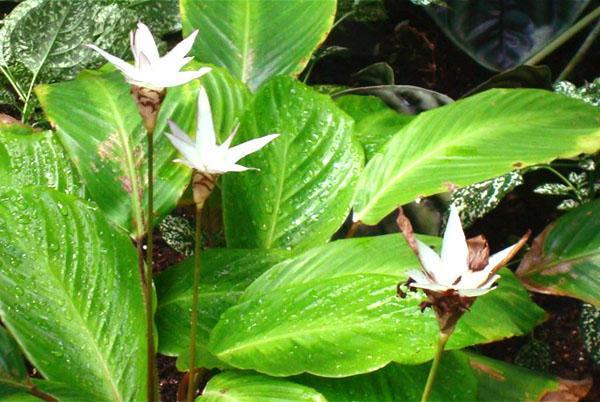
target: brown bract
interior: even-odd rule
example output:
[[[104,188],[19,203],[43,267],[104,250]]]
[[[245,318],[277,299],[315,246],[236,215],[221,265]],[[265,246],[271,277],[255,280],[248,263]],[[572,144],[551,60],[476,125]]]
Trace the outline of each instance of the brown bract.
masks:
[[[212,192],[216,184],[217,178],[218,180],[218,175],[213,175],[198,171],[194,172],[192,187],[193,191],[193,196],[195,204],[202,207]]]
[[[139,112],[142,117],[145,128],[149,133],[153,133],[158,113],[159,110],[166,93],[165,89],[158,90],[132,85],[131,90],[132,95],[136,103]]]

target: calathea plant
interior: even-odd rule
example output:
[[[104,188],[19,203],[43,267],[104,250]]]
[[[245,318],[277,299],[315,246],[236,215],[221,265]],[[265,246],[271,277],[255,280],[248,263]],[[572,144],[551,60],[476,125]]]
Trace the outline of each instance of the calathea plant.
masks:
[[[388,84],[372,88],[334,88],[334,93],[297,78],[334,25],[337,1],[201,0],[151,3],[27,0],[14,6],[0,32],[1,68],[14,78],[24,71],[55,72],[28,81],[40,107],[0,127],[0,400],[131,401],[158,400],[159,388],[165,400],[233,401],[308,401],[517,400],[551,398],[553,393],[588,389],[590,383],[566,383],[557,375],[525,369],[487,356],[476,346],[531,333],[548,315],[530,296],[530,291],[564,295],[598,306],[599,201],[589,198],[544,229],[531,227],[536,237],[514,273],[508,262],[528,242],[522,231],[497,231],[490,250],[484,238],[465,236],[458,213],[477,219],[494,211],[503,195],[515,187],[497,177],[527,178],[526,169],[597,153],[600,148],[600,116],[597,107],[549,90],[493,88],[456,101],[428,89]],[[450,217],[444,236],[414,234],[407,219],[399,219],[403,233],[385,233],[385,223],[398,207],[410,204],[415,212],[430,195]],[[186,258],[153,239],[153,226],[170,214],[195,222],[194,255]],[[471,188],[459,196],[490,203],[476,213],[447,206],[448,192]],[[35,38],[17,49],[14,39],[22,31]],[[113,20],[148,24],[111,30]],[[180,373],[170,378],[156,369],[158,363]],[[182,30],[182,43],[160,34]],[[488,183],[506,191],[475,191]],[[179,397],[166,392],[167,385],[179,387]],[[98,67],[99,52],[110,63]],[[181,22],[165,29],[161,20]],[[467,232],[481,233],[476,225]]]

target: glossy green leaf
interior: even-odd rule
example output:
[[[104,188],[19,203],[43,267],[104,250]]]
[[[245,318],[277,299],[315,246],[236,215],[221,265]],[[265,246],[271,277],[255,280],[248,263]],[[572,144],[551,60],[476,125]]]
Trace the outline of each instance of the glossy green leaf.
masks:
[[[223,201],[225,232],[229,248],[306,248],[326,242],[342,224],[349,211],[352,192],[362,164],[362,154],[352,139],[353,121],[333,103],[329,97],[320,94],[288,77],[278,77],[262,87],[243,117],[236,141],[241,142],[271,133],[280,133],[279,137],[266,147],[242,160],[242,165],[257,168],[261,170],[226,175],[223,179]]]
[[[479,63],[488,68],[495,70],[504,70],[519,65],[542,49],[553,39],[569,27],[588,4],[588,0],[541,1],[535,0],[505,1],[444,0],[444,5],[426,7],[426,9],[440,27],[453,42]]]
[[[62,146],[57,140],[55,134],[50,131],[37,132],[26,126],[16,124],[8,125],[0,124],[0,192],[12,188],[18,188],[33,185],[46,186],[67,193],[83,195],[83,191],[78,174],[66,154]]]
[[[275,378],[252,372],[246,372],[226,371],[215,376],[206,384],[202,396],[196,399],[196,401],[205,402],[278,402],[282,401],[291,402],[325,402],[326,400],[323,396],[312,388],[283,379]]]
[[[294,382],[310,386],[323,394],[328,402],[395,402],[416,401],[420,400],[427,378],[430,369],[431,363],[419,365],[403,365],[392,363],[375,372],[344,378],[326,378],[304,375],[294,378]],[[476,400],[477,390],[477,380],[469,364],[468,358],[462,352],[445,352],[430,395],[430,400],[443,402],[458,401],[463,402]]]
[[[4,327],[0,326],[0,386],[4,381],[11,382],[22,383],[26,380],[28,376],[24,361],[18,346],[11,336]]]
[[[147,173],[146,152],[146,133],[134,102],[129,94],[130,88],[118,72],[87,72],[82,73],[77,80],[56,84],[39,86],[36,90],[48,119],[56,125],[58,134],[85,183],[91,197],[112,220],[136,236],[144,233],[145,190]],[[219,131],[227,133],[231,131],[248,95],[248,91],[222,70],[216,69],[201,79],[179,87],[169,89],[161,107],[154,135],[155,159],[154,198],[155,214],[161,218],[173,208],[188,184],[191,174],[190,168],[172,162],[178,154],[164,134],[167,129],[166,119],[173,120],[183,129],[191,133],[196,123],[196,102],[199,84],[205,85],[215,112],[215,125]]]
[[[517,274],[529,289],[539,292],[578,298],[600,307],[600,199],[581,206],[565,215],[549,226],[535,240],[532,248],[524,258],[517,270]]]
[[[0,316],[24,351],[28,359],[47,380],[76,385],[101,401],[129,401],[141,398],[145,388],[146,353],[144,308],[135,250],[128,236],[108,223],[103,214],[86,202],[54,190],[31,186],[25,190],[5,192],[0,198]]]
[[[386,142],[390,140],[400,129],[414,119],[413,115],[401,114],[391,109],[380,99],[373,96],[345,95],[335,99],[337,105],[354,119],[355,123],[354,128],[354,137],[360,142],[364,149],[366,161],[370,160],[376,153],[380,151]]]
[[[129,33],[140,19],[149,25],[157,38],[166,33],[179,29],[179,22],[177,0],[57,0],[30,0],[23,2],[13,9],[4,21],[3,28],[0,32],[0,58],[24,93],[28,92],[31,80],[38,82],[52,82],[74,78],[81,69],[96,65],[103,59],[83,45],[93,43],[117,55],[131,57],[129,49]]]
[[[396,284],[407,280],[407,270],[418,267],[418,262],[399,234],[338,241],[311,250],[278,264],[255,281],[236,305],[225,312],[211,334],[209,347],[218,358],[238,368],[253,369],[276,376],[292,375],[306,372],[322,376],[340,377],[373,371],[393,361],[411,364],[421,363],[432,358],[439,327],[431,310],[421,313],[419,305],[424,298],[423,293],[409,293],[403,300],[397,296]],[[530,301],[528,294],[509,271],[504,270],[498,289],[480,298],[462,319],[448,345],[449,350],[526,333],[544,318],[544,312]]]
[[[209,333],[216,324],[220,316],[226,309],[235,304],[248,285],[261,274],[288,256],[288,252],[276,250],[253,250],[209,249],[202,252],[202,278],[199,290],[199,300],[197,346],[197,367],[223,367],[224,363],[215,358],[207,349]],[[156,318],[159,335],[159,352],[166,355],[178,356],[177,365],[181,370],[187,368],[189,363],[190,323],[190,315],[192,299],[193,269],[194,256],[159,275],[156,280],[158,303]]]
[[[325,38],[332,26],[336,7],[336,0],[292,0],[282,1],[260,0],[180,0],[184,35],[188,35],[198,28],[201,33],[192,51],[197,60],[225,67],[237,78],[246,83],[254,90],[271,77],[278,75],[300,73],[309,60],[312,53]]]
[[[455,186],[461,187],[495,177],[525,166],[548,162],[556,158],[567,158],[583,153],[593,153],[600,149],[600,115],[597,108],[564,96],[540,90],[508,89],[494,89],[421,114],[396,134],[386,145],[381,153],[370,160],[357,184],[354,197],[354,220],[374,225],[399,205],[405,204],[417,198],[443,192]]]

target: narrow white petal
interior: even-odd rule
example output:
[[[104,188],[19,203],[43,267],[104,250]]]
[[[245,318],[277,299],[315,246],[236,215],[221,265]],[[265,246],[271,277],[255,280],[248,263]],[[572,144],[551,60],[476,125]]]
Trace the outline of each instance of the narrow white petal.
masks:
[[[478,289],[459,289],[457,290],[460,295],[467,297],[477,297],[485,294],[495,289],[495,286],[494,288]]]
[[[172,120],[168,120],[168,124],[170,129],[171,129],[171,135],[172,135],[180,140],[180,141],[185,142],[190,145],[193,146],[195,145],[194,141],[174,122]]]
[[[173,87],[185,84],[191,81],[200,77],[210,71],[210,67],[205,69],[200,69],[197,71],[186,71],[174,73],[168,73],[172,76],[160,76],[160,82],[162,83],[161,87]]]
[[[420,284],[431,284],[431,282],[429,278],[422,272],[418,270],[412,270],[408,272],[408,276],[417,283]]]
[[[271,134],[266,136],[254,139],[243,143],[233,147],[227,152],[227,157],[230,162],[234,163],[246,156],[259,150],[265,146],[279,136],[279,134]]]
[[[481,287],[484,282],[488,281],[489,277],[493,274],[499,264],[512,253],[515,248],[518,244],[515,244],[511,246],[504,249],[499,252],[494,254],[489,258],[488,263],[482,270],[474,272],[470,272],[464,275],[461,282],[466,287]]]
[[[196,144],[199,149],[204,149],[211,148],[216,146],[216,135],[214,129],[211,109],[208,96],[204,87],[200,87],[198,98],[197,125]]]
[[[519,244],[520,243],[516,243],[496,253],[489,257],[488,263],[484,269],[489,272],[493,271],[502,261],[508,257]]]
[[[186,38],[180,42],[169,52],[162,58],[162,61],[168,63],[175,63],[179,60],[183,59],[189,52],[192,48],[196,37],[198,33],[198,29],[192,33]]]
[[[136,70],[135,67],[123,60],[117,57],[112,55],[96,46],[92,44],[85,45],[102,55],[106,60],[112,64],[128,77],[134,78],[136,74]]]
[[[437,253],[424,243],[417,239],[416,240],[417,247],[419,259],[423,267],[434,282],[439,282],[438,273],[444,270],[441,260]]]
[[[131,31],[129,36],[130,38],[130,45],[132,54],[133,54],[135,65],[136,67],[139,63],[138,56],[138,51],[135,44],[135,35],[134,31]]]
[[[452,287],[439,284],[435,283],[414,283],[410,285],[417,288],[428,289],[434,291],[445,291],[450,289],[454,289]]]
[[[198,162],[199,155],[194,146],[189,144],[188,142],[182,140],[176,136],[167,133],[166,135],[173,145],[189,163],[194,163]]]
[[[468,248],[458,212],[455,206],[451,204],[450,212],[442,243],[441,258],[444,266],[446,270],[445,277],[447,281],[453,281],[459,276],[468,270]]]
[[[141,53],[143,52],[147,57],[149,61],[153,63],[157,62],[160,58],[157,46],[151,33],[149,29],[146,25],[139,21],[134,37],[135,47],[138,52]]]
[[[228,150],[230,147],[232,142],[236,135],[239,128],[239,122],[234,128],[230,135],[227,138],[221,145],[222,148],[226,150]]]
[[[258,169],[251,167],[247,167],[237,164],[226,164],[224,168],[224,172],[241,172],[251,170],[258,170]]]

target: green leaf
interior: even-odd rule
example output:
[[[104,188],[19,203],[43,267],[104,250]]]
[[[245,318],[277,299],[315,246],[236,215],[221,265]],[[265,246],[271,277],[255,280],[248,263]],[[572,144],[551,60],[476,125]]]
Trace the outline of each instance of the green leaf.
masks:
[[[206,402],[277,402],[281,401],[292,402],[325,402],[326,400],[323,396],[312,388],[283,379],[275,378],[256,373],[246,372],[227,371],[214,376],[207,384],[202,395],[195,401]]]
[[[363,172],[355,190],[354,201],[354,220],[374,225],[399,205],[405,204],[415,199],[446,191],[451,187],[460,187],[486,180],[525,166],[548,162],[556,158],[567,158],[583,153],[593,153],[600,148],[600,117],[597,108],[564,96],[540,90],[508,89],[494,89],[421,114],[396,134],[386,145],[383,151],[370,160]]]
[[[549,294],[575,297],[600,307],[600,199],[583,205],[568,213],[546,228],[535,240],[531,250],[525,256],[516,273],[530,290]]]
[[[61,402],[97,401],[98,397],[94,395],[78,389],[76,385],[71,384],[67,385],[55,382],[33,378],[31,381],[38,391],[32,391],[38,394],[41,392],[54,398]],[[3,402],[39,402],[40,398],[32,395],[31,386],[12,384],[3,384],[0,379],[0,400]]]
[[[118,72],[92,72],[86,71],[73,81],[36,87],[36,91],[49,120],[56,125],[58,135],[85,182],[91,197],[111,219],[137,237],[144,233],[145,192],[147,175],[146,150],[146,133],[134,102],[129,94],[130,88]],[[154,199],[155,213],[159,218],[165,215],[173,208],[188,184],[191,174],[190,168],[172,162],[178,154],[164,134],[167,129],[166,119],[174,120],[182,129],[191,133],[196,123],[196,100],[200,84],[206,86],[215,116],[215,127],[222,133],[231,131],[248,95],[248,90],[221,69],[215,69],[202,78],[183,86],[169,89],[160,110],[154,136],[155,157],[154,162]]]
[[[352,192],[362,164],[361,152],[352,140],[353,121],[333,103],[329,97],[320,94],[288,77],[278,77],[260,89],[242,119],[237,141],[241,142],[271,133],[280,133],[279,137],[266,147],[242,160],[243,165],[261,170],[226,175],[223,179],[223,201],[225,232],[228,246],[236,248],[306,248],[327,242],[343,222],[349,212]]]
[[[491,1],[483,3],[475,0],[444,0],[445,5],[426,7],[428,13],[451,40],[477,62],[491,70],[505,70],[519,65],[541,50],[557,36],[572,25],[590,1],[587,0],[571,0],[555,2],[547,2],[535,0],[523,0],[515,2]]]
[[[276,376],[292,375],[306,372],[322,376],[340,377],[373,371],[393,361],[411,364],[421,363],[432,358],[439,327],[431,310],[421,313],[419,306],[424,297],[421,293],[409,293],[405,299],[398,298],[396,284],[406,281],[408,270],[417,268],[418,262],[399,234],[337,241],[311,250],[278,264],[259,278],[250,286],[237,305],[227,310],[211,333],[209,348],[218,358],[238,368],[253,369]],[[449,350],[527,333],[545,317],[543,311],[530,301],[528,294],[509,271],[504,270],[498,289],[480,298],[460,322],[448,345]],[[423,238],[430,243],[432,238]]]
[[[180,0],[184,35],[188,35],[193,31],[199,28],[202,37],[195,42],[192,52],[197,60],[225,67],[237,78],[248,84],[253,91],[272,76],[283,74],[299,74],[308,62],[312,53],[325,38],[332,26],[336,7],[336,0],[322,0],[318,1],[304,0],[273,1],[268,0]]]
[[[323,394],[328,402],[393,402],[416,401],[420,400],[427,378],[430,369],[431,363],[419,365],[403,365],[392,363],[375,372],[344,378],[325,378],[306,375],[295,377],[293,381],[312,387]],[[430,400],[443,402],[456,401],[464,402],[476,400],[477,388],[477,380],[469,364],[468,358],[462,352],[445,352],[430,395]]]
[[[354,119],[355,123],[354,128],[354,137],[360,142],[364,149],[365,153],[365,159],[368,161],[377,153],[381,150],[385,143],[391,139],[400,129],[415,118],[411,115],[401,114],[391,109],[380,99],[374,96],[346,95],[335,99],[337,105]]]
[[[541,89],[552,90],[552,73],[549,67],[545,66],[536,66],[522,65],[512,69],[499,73],[472,89],[462,97],[472,96],[477,93],[483,92],[490,89],[497,88],[537,88]]]
[[[28,376],[26,368],[18,346],[11,336],[4,327],[0,326],[0,385],[5,381],[21,383],[25,382]]]
[[[84,191],[77,173],[67,156],[62,146],[58,142],[55,135],[50,131],[36,132],[28,126],[14,124],[8,125],[0,124],[0,192],[13,188],[19,188],[34,185],[50,187],[66,193],[83,195]]]
[[[141,398],[145,385],[146,352],[144,308],[134,247],[126,234],[110,225],[99,211],[86,202],[54,190],[37,187],[31,187],[23,190],[5,192],[0,199],[0,317],[22,347],[28,359],[48,380],[77,385],[100,401],[129,401]]]
[[[277,250],[254,250],[208,249],[201,253],[202,278],[199,293],[198,330],[196,341],[197,355],[196,367],[224,367],[224,363],[215,358],[207,349],[209,333],[216,324],[221,314],[228,308],[235,304],[242,293],[251,282],[267,270],[288,256],[288,252]],[[178,356],[177,365],[179,369],[187,369],[189,360],[190,329],[194,256],[159,275],[156,280],[158,303],[156,318],[159,335],[159,352],[166,355]]]

